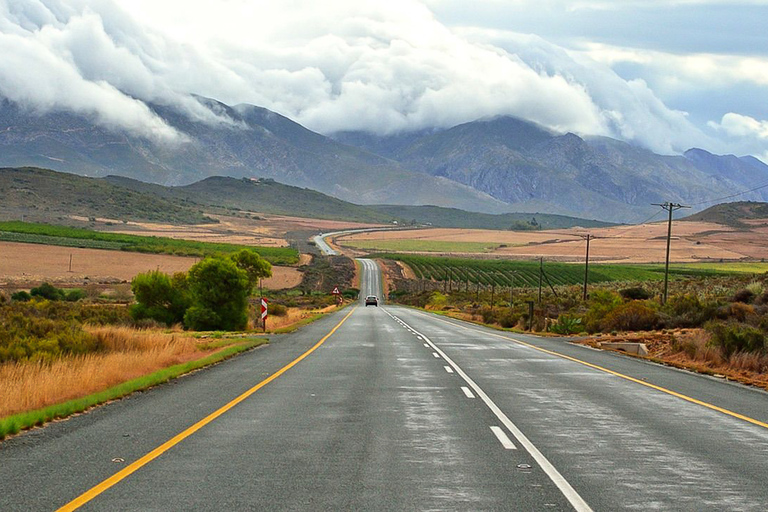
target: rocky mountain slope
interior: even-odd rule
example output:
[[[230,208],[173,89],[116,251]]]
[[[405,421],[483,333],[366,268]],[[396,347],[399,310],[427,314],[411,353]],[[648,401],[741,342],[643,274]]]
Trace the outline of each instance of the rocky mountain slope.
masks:
[[[696,205],[698,210],[710,203],[697,204],[752,188],[758,183],[768,183],[768,166],[753,157],[718,156],[699,149],[692,149],[681,156],[663,156],[613,139],[602,137],[583,138],[571,133],[557,134],[528,122],[509,117],[499,117],[464,124],[439,132],[383,137],[348,132],[335,135],[338,140],[365,148],[401,163],[404,167],[447,178],[473,187],[503,201],[514,204],[517,211],[544,211],[605,220],[629,222],[642,220],[657,210],[650,204],[671,201]],[[749,199],[768,199],[768,188],[744,196]]]
[[[65,112],[41,114],[27,110],[6,100],[0,100],[0,167],[35,166],[90,176],[119,175],[166,185],[184,185],[212,176],[272,178],[287,184],[311,188],[356,204],[431,204],[489,213],[509,212],[512,207],[470,187],[445,178],[407,170],[395,162],[361,149],[345,145],[313,132],[271,111],[250,105],[229,106],[204,98],[198,98],[210,110],[231,121],[226,123],[207,123],[196,121],[172,108],[156,105],[150,106],[166,123],[185,135],[189,141],[174,144],[160,143],[97,125],[86,116]]]
[[[317,134],[274,112],[251,105],[229,106],[204,97],[196,100],[226,122],[200,122],[168,106],[148,105],[157,115],[186,138],[186,142],[162,143],[101,126],[86,116],[67,112],[37,113],[0,99],[0,166],[37,166],[89,176],[118,175],[165,185],[186,185],[215,175],[239,178],[271,178],[289,185],[308,188],[357,204],[435,205],[482,213],[542,212],[615,222],[643,221],[659,209],[650,204],[671,201],[693,205],[695,212],[721,199],[768,182],[768,166],[753,157],[718,156],[696,148],[678,156],[663,156],[613,139],[553,133],[534,124],[511,117],[485,119],[442,130],[430,130],[382,137],[365,133],[340,133],[331,138]],[[739,197],[748,200],[768,200],[768,187]]]

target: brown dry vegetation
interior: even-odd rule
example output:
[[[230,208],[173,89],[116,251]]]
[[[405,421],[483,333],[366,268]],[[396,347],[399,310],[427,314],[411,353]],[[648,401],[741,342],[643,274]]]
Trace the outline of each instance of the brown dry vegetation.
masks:
[[[269,332],[290,327],[306,319],[318,314],[322,314],[331,312],[337,309],[337,306],[329,306],[321,309],[307,309],[291,307],[287,308],[286,314],[282,316],[270,315],[267,320],[267,329]]]
[[[628,333],[622,333],[615,336],[593,337],[577,341],[600,349],[600,342],[627,342],[644,343],[648,349],[650,359],[677,367],[726,378],[746,384],[760,387],[768,390],[768,354],[751,352],[738,352],[726,357],[721,349],[710,344],[710,335],[702,329],[681,329],[683,330]]]
[[[153,331],[139,331],[125,327],[106,326],[85,328],[109,349],[103,352],[67,357],[50,362],[43,361],[0,364],[0,387],[4,390],[0,395],[0,418],[20,412],[37,409],[88,395],[138,377],[152,373],[163,368],[203,357],[211,352],[198,350],[198,342],[182,333],[165,334]]]

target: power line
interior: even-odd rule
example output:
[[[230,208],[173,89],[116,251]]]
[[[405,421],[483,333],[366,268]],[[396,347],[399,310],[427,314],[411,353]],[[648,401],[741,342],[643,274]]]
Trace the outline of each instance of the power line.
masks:
[[[719,202],[726,199],[730,199],[736,197],[752,192],[768,187],[768,182],[767,182],[755,187],[748,190],[714,199],[694,203],[690,206],[698,206],[703,204],[714,203]]]

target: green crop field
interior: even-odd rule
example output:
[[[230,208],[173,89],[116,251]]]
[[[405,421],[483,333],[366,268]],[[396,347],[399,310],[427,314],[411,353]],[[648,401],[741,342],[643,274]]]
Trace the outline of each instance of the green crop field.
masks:
[[[147,253],[202,257],[210,255],[231,253],[244,248],[253,250],[275,265],[288,265],[298,263],[298,252],[291,248],[251,246],[193,241],[168,238],[97,232],[91,230],[61,226],[20,222],[0,222],[0,240],[40,244],[128,251]]]
[[[343,245],[366,250],[384,251],[405,252],[453,252],[478,253],[489,252],[499,247],[502,244],[491,242],[462,242],[430,240],[408,239],[395,240],[385,239],[373,240],[346,240],[342,241]]]
[[[528,287],[539,286],[539,261],[498,260],[490,260],[395,254],[379,254],[374,257],[398,260],[408,265],[420,279],[477,283],[484,285],[496,285],[506,287]],[[651,281],[662,280],[664,276],[664,265],[639,265],[591,264],[589,274],[589,283],[600,283],[618,281]],[[571,285],[584,283],[584,265],[578,264],[544,262],[544,271],[553,285]],[[710,268],[685,265],[677,265],[670,268],[670,278],[728,275],[739,271],[730,271],[726,268]]]

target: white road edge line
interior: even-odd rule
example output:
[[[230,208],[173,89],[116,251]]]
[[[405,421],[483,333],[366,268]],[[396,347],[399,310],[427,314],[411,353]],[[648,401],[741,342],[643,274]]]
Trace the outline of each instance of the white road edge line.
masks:
[[[510,450],[515,450],[517,449],[513,442],[509,438],[505,432],[498,426],[491,426],[490,428],[505,449]]]
[[[465,381],[501,422],[530,454],[550,479],[558,488],[577,512],[594,512],[586,502],[560,473],[523,433],[470,377],[423,333],[419,333],[424,339],[437,353],[441,354],[443,358]],[[399,319],[386,310],[387,315],[394,319]]]
[[[475,398],[474,394],[467,387],[463,386],[461,388],[463,392],[467,398]]]
[[[448,373],[453,374],[454,372],[454,370],[449,366],[444,366],[444,368],[447,372]],[[426,344],[425,346],[427,346]]]

